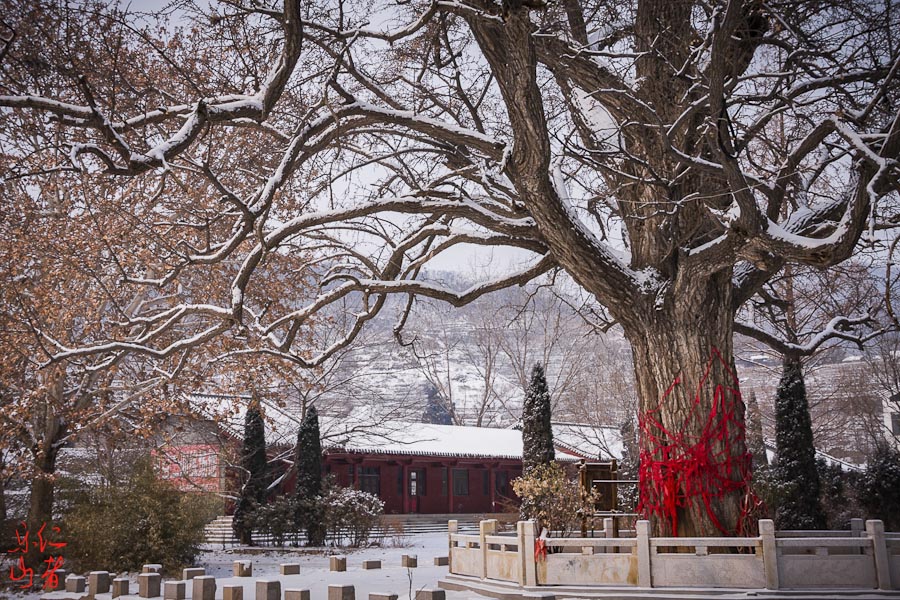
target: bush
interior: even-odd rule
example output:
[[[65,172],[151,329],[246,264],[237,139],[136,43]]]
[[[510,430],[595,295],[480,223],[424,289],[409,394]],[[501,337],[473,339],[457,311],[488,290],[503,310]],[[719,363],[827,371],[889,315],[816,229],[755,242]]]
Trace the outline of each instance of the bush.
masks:
[[[64,517],[64,531],[68,543],[66,558],[73,563],[76,571],[101,570],[138,570],[145,563],[161,563],[166,571],[172,573],[181,567],[192,563],[204,538],[204,526],[215,514],[215,503],[205,496],[180,491],[171,484],[158,478],[150,458],[140,460],[122,488],[109,486],[90,490],[81,494],[74,500],[72,508]]]
[[[255,508],[250,517],[251,525],[255,533],[270,536],[271,544],[275,546],[284,546],[287,538],[292,536],[296,541],[298,530],[296,519],[296,502],[288,496],[280,496],[274,500]]]
[[[546,465],[537,465],[526,474],[512,481],[513,490],[521,500],[520,513],[523,519],[532,519],[538,522],[539,526],[564,537],[580,530],[583,516],[592,514],[592,506],[598,501],[593,492],[583,500],[581,487],[577,481],[568,478],[563,468],[557,462]]]
[[[859,486],[859,496],[862,503],[867,512],[867,517],[873,519],[880,519],[884,521],[885,529],[889,531],[900,531],[900,452],[885,444],[881,444],[876,450],[874,456],[869,460],[866,471],[860,479]]]
[[[374,495],[350,488],[335,487],[329,486],[322,497],[326,526],[336,540],[341,540],[346,536],[351,547],[359,547],[369,541],[373,530],[379,524],[384,508],[384,502]]]

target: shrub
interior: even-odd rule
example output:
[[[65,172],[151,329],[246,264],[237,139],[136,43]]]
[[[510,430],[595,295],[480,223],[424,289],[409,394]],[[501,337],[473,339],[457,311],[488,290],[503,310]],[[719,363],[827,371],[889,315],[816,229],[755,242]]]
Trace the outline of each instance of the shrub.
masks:
[[[288,536],[296,538],[297,529],[296,520],[296,505],[294,500],[287,496],[281,496],[268,503],[257,507],[252,514],[252,527],[256,533],[270,536],[271,545],[283,547]]]
[[[540,526],[564,537],[580,530],[583,515],[590,515],[594,504],[597,500],[593,492],[583,499],[581,487],[578,482],[569,478],[562,467],[556,463],[535,466],[526,474],[512,481],[513,490],[521,500],[520,513],[523,519],[534,519]]]
[[[866,510],[868,518],[884,520],[885,528],[889,531],[900,531],[900,452],[886,444],[881,444],[869,461],[865,472],[859,482],[859,495],[861,502]]]
[[[214,503],[207,497],[193,493],[181,492],[168,482],[158,479],[151,460],[147,458],[139,461],[125,484],[120,487],[109,486],[93,489],[81,494],[74,500],[72,508],[64,517],[64,531],[68,544],[66,558],[73,563],[76,570],[83,571],[99,569],[117,571],[138,569],[145,563],[161,563],[167,572],[173,572],[182,566],[192,563],[204,538],[204,526],[215,514]]]
[[[338,540],[347,537],[350,547],[358,547],[369,541],[373,530],[379,524],[384,508],[384,502],[376,496],[369,493],[350,488],[336,487],[329,486],[322,498],[324,505],[325,523],[334,538]]]

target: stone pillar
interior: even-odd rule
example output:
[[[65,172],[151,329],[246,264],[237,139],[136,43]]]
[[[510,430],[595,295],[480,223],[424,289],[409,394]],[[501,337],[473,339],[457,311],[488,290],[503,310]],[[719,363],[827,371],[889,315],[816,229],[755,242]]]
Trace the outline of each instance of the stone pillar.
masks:
[[[85,583],[85,577],[70,575],[65,578],[65,591],[69,593],[84,593],[86,588]]]
[[[223,585],[223,600],[243,600],[243,585]]]
[[[300,573],[300,563],[285,563],[280,565],[280,575],[296,575]]]
[[[112,580],[112,593],[111,591],[112,598],[116,598],[122,596],[129,595],[130,591],[130,584],[129,579],[125,578],[117,578]]]
[[[281,586],[279,581],[275,580],[256,580],[256,600],[281,600]]]
[[[139,596],[142,598],[155,598],[161,596],[161,575],[156,572],[146,572],[148,573],[143,573],[138,576],[139,590]]]
[[[859,518],[852,518],[850,521],[851,538],[852,537],[860,538],[865,536],[865,523],[863,519]]]
[[[778,568],[778,560],[774,521],[770,519],[763,519],[759,521],[759,529],[761,541],[763,563],[765,574],[766,588],[772,590],[777,590],[780,586]]]
[[[95,596],[97,594],[104,594],[110,592],[110,576],[108,571],[94,571],[89,573],[88,580],[89,592],[91,596]]]
[[[449,566],[449,557],[447,556],[439,556],[434,558],[434,565],[437,566]]]
[[[651,574],[650,531],[650,522],[646,520],[639,520],[636,524],[637,551],[638,569],[638,586],[648,588],[652,587]]]
[[[479,540],[481,551],[481,566],[480,575],[483,580],[487,577],[487,546],[486,537],[489,535],[493,535],[496,533],[498,522],[495,518],[490,520],[482,520],[480,523],[479,536]]]
[[[345,572],[347,567],[346,564],[347,560],[346,556],[331,556],[329,562],[329,570],[335,572]]]
[[[253,569],[252,568],[252,562],[249,560],[239,560],[233,562],[233,577],[251,577]]]
[[[450,573],[453,573],[452,562],[453,551],[454,543],[452,540],[452,536],[458,534],[458,520],[448,520],[448,555],[449,559],[448,564]]]
[[[199,567],[192,568],[187,568],[183,569],[182,574],[182,580],[188,581],[196,577],[205,575],[205,568]]]
[[[155,564],[147,564],[143,565],[142,569],[142,573],[157,573],[161,574],[162,570],[162,565],[154,563]]]
[[[369,594],[369,600],[398,600],[398,594],[386,593],[374,592]]]
[[[421,589],[416,591],[415,596],[415,600],[446,600],[446,594],[445,590],[441,589]]]
[[[381,569],[382,565],[381,560],[364,560],[362,563],[362,568],[365,570],[372,570]]]
[[[306,589],[287,589],[284,593],[284,600],[310,600],[310,590]]]
[[[865,522],[867,535],[872,541],[878,590],[889,590],[893,589],[891,579],[890,564],[887,549],[883,522],[880,520],[869,520]]]
[[[355,589],[353,585],[332,584],[328,586],[328,591],[327,600],[355,600]]]
[[[59,581],[63,582],[62,589],[64,589],[65,581],[70,575],[67,569],[55,569],[54,573]]]
[[[528,586],[537,586],[537,573],[535,556],[536,528],[536,523],[532,520],[528,521],[519,521],[517,524],[517,532],[520,562],[520,579],[521,585]]]
[[[164,600],[184,600],[186,595],[186,583],[183,581],[165,581],[163,587],[163,592]]]
[[[216,590],[217,589],[215,577],[204,575],[200,575],[193,578],[192,596],[192,600],[215,600]]]
[[[417,555],[408,555],[404,554],[401,558],[401,566],[407,568],[417,568]]]

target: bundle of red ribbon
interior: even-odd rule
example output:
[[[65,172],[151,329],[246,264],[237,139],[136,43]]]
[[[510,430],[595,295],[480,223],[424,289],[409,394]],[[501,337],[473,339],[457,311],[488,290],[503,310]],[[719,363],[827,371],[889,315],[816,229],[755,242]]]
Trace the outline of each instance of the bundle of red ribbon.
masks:
[[[694,506],[705,510],[711,523],[724,535],[746,534],[752,512],[759,502],[750,489],[752,455],[745,449],[733,454],[734,445],[744,449],[745,430],[742,420],[736,418],[743,406],[736,377],[717,349],[714,347],[688,414],[680,426],[664,426],[660,414],[662,406],[682,382],[678,377],[666,391],[657,408],[639,413],[639,429],[642,437],[639,474],[640,501],[637,510],[645,518],[658,517],[671,527],[671,535],[678,535],[678,509]],[[743,494],[742,510],[734,529],[723,525],[714,508],[715,500],[731,493]],[[716,385],[711,408],[706,416],[700,412],[701,392],[709,383],[710,372],[718,363],[734,381],[734,386]]]

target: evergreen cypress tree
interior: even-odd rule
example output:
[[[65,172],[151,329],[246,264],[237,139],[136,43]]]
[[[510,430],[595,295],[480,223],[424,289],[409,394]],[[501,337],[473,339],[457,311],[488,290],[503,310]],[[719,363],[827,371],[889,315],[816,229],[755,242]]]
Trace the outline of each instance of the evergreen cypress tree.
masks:
[[[877,447],[873,456],[869,458],[866,470],[859,485],[861,502],[867,512],[867,518],[883,519],[886,530],[895,531],[900,527],[900,451],[886,443],[881,443]]]
[[[245,417],[244,438],[241,456],[241,463],[246,479],[234,514],[233,529],[241,544],[248,545],[252,544],[252,527],[250,522],[252,514],[258,506],[265,502],[268,483],[267,462],[264,421],[259,398],[254,394],[249,404]]]
[[[535,364],[532,371],[531,381],[525,396],[523,411],[523,473],[541,464],[550,464],[555,458],[551,420],[550,396],[543,368],[540,364]]]
[[[321,500],[322,490],[322,451],[317,411],[315,407],[309,407],[299,429],[295,457],[295,464],[297,472],[297,481],[295,494],[297,506],[296,511],[297,525],[306,531],[308,545],[319,546],[324,544],[326,531],[323,524]]]
[[[826,524],[826,518],[819,499],[820,481],[815,459],[815,449],[805,387],[800,360],[795,357],[785,357],[783,374],[778,387],[775,409],[776,425],[776,456],[773,468],[773,474],[778,486],[778,505],[776,509],[776,521],[778,529],[823,529]]]
[[[422,422],[426,423],[444,425],[452,425],[452,415],[447,405],[440,396],[437,389],[431,384],[429,384],[426,393],[426,406],[422,418]]]

